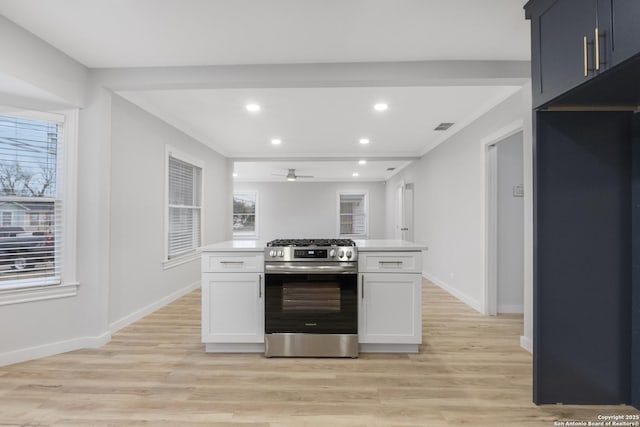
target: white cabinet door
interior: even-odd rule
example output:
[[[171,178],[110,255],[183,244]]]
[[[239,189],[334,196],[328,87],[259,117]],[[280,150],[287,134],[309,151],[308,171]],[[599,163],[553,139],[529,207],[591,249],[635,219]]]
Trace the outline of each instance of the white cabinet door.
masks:
[[[264,296],[263,273],[204,273],[202,277],[202,342],[209,343],[264,343]]]
[[[370,272],[391,273],[395,272],[402,273],[421,273],[422,269],[421,264],[422,256],[422,252],[368,252],[363,251],[359,252],[358,267],[359,272]]]
[[[237,273],[263,272],[264,266],[264,256],[263,252],[250,253],[242,252],[204,252],[202,256],[202,272]]]
[[[420,344],[422,340],[421,310],[422,306],[422,279],[420,274],[361,273],[359,296],[359,342],[365,344]]]

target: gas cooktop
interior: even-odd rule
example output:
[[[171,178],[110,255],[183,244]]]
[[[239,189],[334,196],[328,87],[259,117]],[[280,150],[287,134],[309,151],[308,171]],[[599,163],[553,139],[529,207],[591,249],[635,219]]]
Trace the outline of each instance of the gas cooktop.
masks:
[[[276,239],[267,243],[267,247],[324,247],[339,246],[343,247],[350,246],[355,247],[356,245],[352,239]]]

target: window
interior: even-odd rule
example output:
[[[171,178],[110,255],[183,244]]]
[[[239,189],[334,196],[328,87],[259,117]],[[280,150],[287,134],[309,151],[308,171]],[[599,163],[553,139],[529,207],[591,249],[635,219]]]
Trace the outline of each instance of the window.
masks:
[[[2,226],[11,226],[12,224],[12,212],[7,211],[3,211],[2,214]]]
[[[339,211],[339,234],[342,236],[359,236],[363,237],[367,235],[368,229],[368,215],[367,194],[362,192],[358,193],[339,193],[338,197]]]
[[[257,193],[253,192],[235,192],[233,196],[233,231],[234,237],[257,237],[256,211],[257,207]]]
[[[64,165],[62,161],[62,143],[64,116],[44,113],[24,113],[15,115],[0,115],[0,209],[2,213],[0,231],[0,289],[49,284],[60,284],[62,280],[62,266],[65,225],[63,179]],[[40,222],[40,215],[50,220]]]
[[[189,261],[196,256],[201,245],[201,222],[202,214],[201,210],[202,188],[202,163],[189,158],[173,149],[168,149],[167,164],[167,243],[166,260],[189,257]]]

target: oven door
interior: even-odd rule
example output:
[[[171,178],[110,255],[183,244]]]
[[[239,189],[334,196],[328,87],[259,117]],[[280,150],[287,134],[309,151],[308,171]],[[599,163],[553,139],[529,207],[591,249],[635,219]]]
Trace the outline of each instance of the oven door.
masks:
[[[345,274],[329,274],[324,273],[299,273],[271,273],[265,275],[265,333],[353,334],[357,334],[357,274],[353,273]]]

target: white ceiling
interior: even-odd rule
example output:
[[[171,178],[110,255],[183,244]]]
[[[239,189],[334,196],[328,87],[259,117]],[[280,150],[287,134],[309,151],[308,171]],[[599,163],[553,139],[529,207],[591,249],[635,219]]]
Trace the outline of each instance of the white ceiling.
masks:
[[[298,182],[338,181],[342,182],[377,181],[382,181],[390,177],[396,172],[407,166],[411,162],[404,160],[369,160],[366,164],[360,165],[356,159],[348,161],[265,161],[258,162],[248,161],[236,161],[234,167],[234,172],[238,175],[233,180],[244,182],[265,181],[282,182],[287,181],[286,176],[289,169],[295,169],[295,174],[313,176],[313,178],[297,178]],[[359,173],[355,178],[352,173]]]
[[[446,132],[433,130],[441,122],[463,122],[469,117],[482,113],[516,91],[518,87],[466,86],[462,87],[327,88],[236,89],[214,90],[184,90],[119,92],[122,96],[193,136],[207,143],[229,157],[359,157],[420,156],[426,147],[456,131],[455,125]],[[248,102],[257,102],[262,108],[260,112],[250,113],[244,108]],[[372,105],[382,101],[390,105],[386,112],[375,112]],[[272,138],[279,138],[283,142],[276,147],[270,143]],[[358,142],[362,138],[370,139],[370,143],[364,146]]]
[[[529,23],[524,18],[522,7],[527,0],[78,0],[0,0],[0,13],[90,68],[151,67],[250,64],[344,63],[443,60],[529,60]],[[360,167],[360,180],[381,180],[389,177],[388,167],[402,167],[408,159],[418,157],[459,130],[517,90],[515,86],[464,86],[396,87],[323,87],[224,89],[127,90],[118,94],[227,156],[245,160],[235,166],[241,180],[272,180],[274,171],[296,168],[298,173],[316,176],[315,180],[351,180],[352,167],[359,158],[369,159],[367,167]],[[7,79],[0,81],[0,92],[25,92]],[[260,114],[248,114],[244,108],[246,102],[258,102],[262,107]],[[457,123],[445,133],[432,130],[440,121]],[[389,111],[375,113],[371,106],[380,100],[389,103]],[[272,146],[269,142],[274,136],[283,140],[281,146]],[[357,143],[364,136],[372,141],[366,147]]]
[[[56,103],[64,103],[64,101],[43,90],[36,87],[19,79],[0,73],[0,93],[11,96],[25,97],[35,99],[39,99],[45,101],[50,101]]]
[[[529,60],[529,33],[522,7],[526,0],[0,0],[0,13],[89,67],[118,67],[343,62],[435,60]]]

